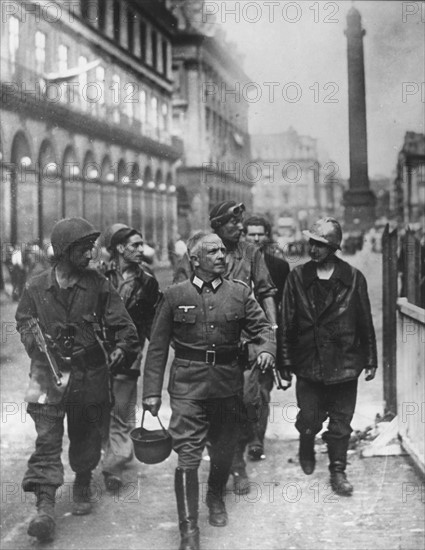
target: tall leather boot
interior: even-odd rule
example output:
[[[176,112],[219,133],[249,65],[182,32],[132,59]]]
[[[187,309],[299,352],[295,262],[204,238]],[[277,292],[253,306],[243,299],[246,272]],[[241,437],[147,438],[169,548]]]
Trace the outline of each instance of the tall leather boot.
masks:
[[[175,472],[175,490],[181,539],[179,550],[199,550],[200,546],[199,539],[198,517],[199,495],[198,473],[197,469],[193,469],[185,470],[181,468],[177,468]]]
[[[328,439],[327,443],[328,449],[328,453],[330,462],[329,466],[331,487],[336,494],[343,496],[351,496],[353,492],[353,487],[347,478],[345,472],[347,461],[347,454],[349,438],[345,438],[341,439]]]
[[[299,447],[299,460],[301,467],[303,471],[306,475],[310,475],[314,472],[315,466],[315,454],[314,450],[315,436],[314,434],[300,434]]]
[[[91,493],[90,489],[91,477],[92,474],[91,471],[87,471],[83,472],[77,473],[76,474],[73,486],[73,499],[72,514],[80,516],[89,514],[92,512]]]
[[[227,482],[229,475],[229,469],[226,465],[215,462],[212,457],[210,468],[210,471],[208,481],[208,488],[206,498],[206,503],[209,509],[209,522],[211,526],[222,527],[227,526],[228,520],[227,512],[225,507],[224,498]]]
[[[27,533],[31,536],[36,537],[41,542],[45,542],[53,540],[55,531],[55,514],[54,510],[55,504],[56,487],[49,485],[37,485],[34,491],[36,498],[37,516],[30,522]]]

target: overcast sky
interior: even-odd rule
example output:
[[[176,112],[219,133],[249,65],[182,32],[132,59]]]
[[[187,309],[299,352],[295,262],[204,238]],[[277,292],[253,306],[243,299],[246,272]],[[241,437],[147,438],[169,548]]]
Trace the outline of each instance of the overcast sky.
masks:
[[[294,2],[255,0],[213,2],[205,0],[204,10],[216,12],[216,24],[222,25],[229,40],[234,41],[245,58],[244,67],[250,78],[258,84],[250,91],[263,94],[259,101],[250,104],[250,133],[274,133],[287,130],[291,125],[300,133],[319,138],[321,147],[340,167],[340,176],[349,176],[347,63],[345,30],[347,12],[354,5],[352,1],[314,2],[309,0]],[[367,31],[364,40],[369,176],[393,174],[397,157],[406,131],[424,132],[424,85],[424,64],[425,2],[373,1],[355,1],[354,6],[361,12],[363,28]],[[275,82],[273,99],[269,94],[273,86],[264,82]],[[239,21],[230,12],[232,7],[238,11]],[[403,101],[403,84],[410,93]],[[290,102],[283,98],[284,93],[289,100],[300,96],[298,101]],[[291,81],[298,84],[288,86]]]

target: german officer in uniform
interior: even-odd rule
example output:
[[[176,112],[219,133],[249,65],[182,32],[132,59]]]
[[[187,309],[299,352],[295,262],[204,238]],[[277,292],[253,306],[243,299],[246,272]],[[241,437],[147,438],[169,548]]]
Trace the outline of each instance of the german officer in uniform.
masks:
[[[213,231],[220,237],[226,248],[225,270],[223,274],[223,278],[241,280],[252,288],[256,299],[261,306],[273,328],[277,330],[277,312],[275,300],[276,290],[267,267],[263,253],[255,244],[241,240],[243,229],[244,204],[232,200],[221,202],[214,206],[210,213],[210,224]],[[244,394],[247,414],[240,430],[238,442],[236,446],[231,471],[234,483],[233,489],[236,494],[245,494],[249,492],[249,483],[244,456],[245,450],[249,442],[254,443],[254,427],[258,418],[262,416],[261,395],[261,388],[258,380],[259,372],[253,365],[256,361],[255,350],[248,344],[245,362],[246,374]],[[192,270],[187,253],[175,270],[174,282],[178,282],[189,278]],[[271,372],[264,370],[264,377],[272,376]],[[242,338],[245,342],[250,339],[243,333]],[[252,453],[248,452],[248,456],[253,459]],[[255,419],[251,418],[254,411]]]
[[[30,522],[28,534],[42,541],[52,540],[55,530],[54,507],[56,490],[64,483],[64,471],[61,456],[65,414],[67,419],[70,467],[76,473],[73,488],[73,515],[83,515],[91,512],[90,489],[91,476],[101,457],[101,445],[105,419],[109,417],[110,395],[108,386],[109,368],[133,364],[140,349],[136,329],[119,295],[108,280],[95,270],[88,268],[94,244],[99,234],[87,220],[80,218],[69,218],[58,221],[52,230],[51,239],[54,255],[54,266],[31,280],[24,291],[16,312],[17,325],[27,352],[31,359],[30,381],[26,396],[28,412],[34,421],[37,434],[36,447],[31,457],[22,483],[24,491],[36,493],[38,515]],[[114,332],[112,336],[101,343],[104,331]],[[108,362],[106,356],[106,341],[110,343]],[[34,329],[38,321],[40,332]]]
[[[243,385],[243,373],[238,361],[238,345],[242,329],[246,331],[257,347],[257,362],[260,369],[272,368],[274,362],[275,346],[274,332],[248,286],[243,282],[224,279],[226,249],[218,235],[200,232],[189,240],[188,249],[194,272],[191,279],[169,287],[165,292],[154,321],[145,367],[143,389],[143,407],[156,416],[161,404],[161,394],[170,341],[174,340],[175,356],[171,369],[168,388],[172,413],[169,429],[173,439],[173,448],[178,454],[178,466],[175,473],[175,488],[181,536],[180,550],[199,549],[198,508],[199,493],[197,472],[207,440],[210,444],[210,472],[208,480],[207,502],[210,525],[226,526],[227,518],[223,495],[230,471],[242,411],[241,396]]]

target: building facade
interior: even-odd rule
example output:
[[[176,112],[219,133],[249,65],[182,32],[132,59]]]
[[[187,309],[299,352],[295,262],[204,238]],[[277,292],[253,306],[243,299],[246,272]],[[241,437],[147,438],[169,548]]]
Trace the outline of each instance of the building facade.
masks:
[[[159,259],[166,259],[168,241],[175,236],[177,223],[175,164],[182,152],[171,136],[172,108],[172,38],[176,22],[163,1],[101,0],[76,2],[31,1],[2,3],[1,34],[1,77],[2,99],[1,125],[2,211],[2,240],[15,244],[35,241],[47,243],[53,223],[64,216],[84,216],[101,230],[118,221],[132,225],[142,231],[146,241],[155,244]]]
[[[273,224],[277,224],[278,219],[284,217],[293,217],[295,227],[304,228],[322,212],[333,214],[337,206],[340,193],[340,185],[338,177],[338,168],[335,163],[328,162],[323,165],[319,161],[317,146],[317,140],[309,136],[303,136],[298,134],[295,129],[289,128],[287,132],[263,135],[259,134],[251,136],[252,156],[256,164],[257,178],[254,189],[254,212],[267,215]]]
[[[391,208],[396,214],[397,221],[400,225],[413,224],[424,227],[425,225],[425,135],[413,132],[406,132],[404,142],[398,156],[397,167],[397,174],[390,198]]]
[[[209,227],[208,214],[212,206],[219,201],[230,199],[244,202],[248,209],[252,209],[252,182],[250,178],[250,138],[248,132],[248,103],[246,95],[250,80],[241,68],[242,61],[220,33],[209,36],[212,27],[194,23],[202,20],[191,16],[197,3],[202,10],[202,2],[187,3],[175,1],[174,12],[179,22],[179,29],[173,40],[173,62],[174,84],[173,107],[173,132],[184,142],[184,153],[181,164],[177,170],[177,186],[179,233],[186,239],[192,231]]]

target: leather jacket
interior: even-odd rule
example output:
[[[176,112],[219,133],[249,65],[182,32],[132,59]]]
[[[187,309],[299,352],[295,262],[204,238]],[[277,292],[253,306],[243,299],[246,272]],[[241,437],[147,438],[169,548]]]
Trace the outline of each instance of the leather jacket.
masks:
[[[327,295],[322,308],[318,310],[315,289],[317,283],[316,264],[310,261],[292,270],[287,279],[282,300],[281,319],[278,337],[278,352],[281,369],[289,370],[300,377],[329,384],[356,379],[364,368],[377,368],[376,340],[367,288],[366,280],[361,272],[344,261],[336,258],[335,270],[332,275],[332,289]]]

